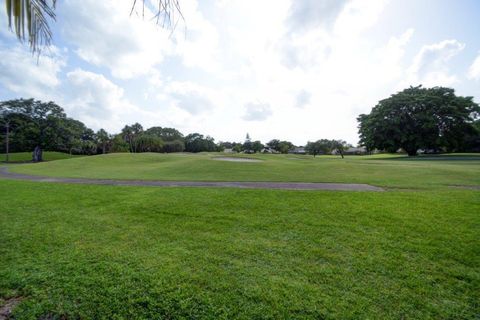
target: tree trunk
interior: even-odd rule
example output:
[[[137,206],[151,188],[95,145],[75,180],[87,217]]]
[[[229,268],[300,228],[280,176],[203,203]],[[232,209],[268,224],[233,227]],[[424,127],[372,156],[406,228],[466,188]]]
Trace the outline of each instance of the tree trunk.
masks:
[[[32,159],[33,162],[39,162],[43,161],[43,152],[40,146],[36,146],[33,152]]]
[[[339,150],[339,152],[341,156],[342,159],[344,159],[344,155],[342,150]]]
[[[6,162],[9,162],[9,122],[7,122],[6,125]]]
[[[104,142],[104,144],[102,146],[102,153],[105,154],[106,147]]]
[[[409,157],[410,156],[417,156],[417,149],[414,150],[412,149],[408,150],[406,150]]]

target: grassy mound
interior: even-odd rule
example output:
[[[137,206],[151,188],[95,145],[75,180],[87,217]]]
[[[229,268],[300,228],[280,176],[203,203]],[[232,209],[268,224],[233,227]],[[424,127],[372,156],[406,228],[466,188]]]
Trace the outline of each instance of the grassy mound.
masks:
[[[58,177],[117,179],[205,181],[269,181],[366,183],[379,186],[407,188],[432,188],[451,185],[480,185],[480,155],[449,155],[411,158],[400,156],[377,155],[373,156],[350,156],[343,158],[332,156],[322,156],[318,157],[291,155],[244,155],[249,157],[264,160],[259,162],[231,162],[213,160],[220,154],[157,154],[153,153],[131,154],[126,153],[102,155],[20,166],[11,169],[20,173]]]

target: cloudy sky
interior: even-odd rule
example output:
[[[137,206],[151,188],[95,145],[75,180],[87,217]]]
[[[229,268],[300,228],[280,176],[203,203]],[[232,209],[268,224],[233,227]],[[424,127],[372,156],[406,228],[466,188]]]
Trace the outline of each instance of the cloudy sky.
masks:
[[[378,100],[411,85],[440,85],[454,87],[459,94],[473,96],[480,102],[480,39],[478,35],[480,16],[480,2],[475,0],[250,0],[179,0],[186,21],[179,23],[174,31],[158,27],[151,21],[148,7],[143,18],[139,6],[137,14],[129,15],[133,0],[62,0],[57,2],[57,22],[53,24],[54,46],[44,53],[38,62],[25,45],[21,45],[6,28],[5,11],[0,13],[0,100],[27,97],[55,101],[64,108],[69,116],[80,120],[93,129],[104,128],[113,133],[119,131],[124,125],[139,122],[146,128],[151,126],[176,127],[185,134],[196,132],[213,136],[218,141],[242,141],[248,131],[252,138],[266,142],[273,138],[286,139],[299,145],[321,138],[343,139],[354,144],[358,141],[356,117],[361,113],[368,113]]]

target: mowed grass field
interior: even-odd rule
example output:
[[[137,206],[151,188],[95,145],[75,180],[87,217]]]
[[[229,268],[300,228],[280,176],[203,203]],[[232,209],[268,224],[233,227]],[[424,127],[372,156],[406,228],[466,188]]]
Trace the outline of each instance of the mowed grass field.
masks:
[[[465,154],[417,157],[413,159],[406,156],[378,155],[370,156],[348,156],[343,159],[338,156],[319,156],[315,158],[311,156],[291,155],[223,155],[230,157],[247,157],[263,160],[259,162],[232,162],[214,160],[222,154],[215,153],[189,154],[169,154],[147,153],[136,154],[120,153],[70,159],[63,161],[24,165],[12,168],[11,171],[20,173],[58,177],[116,179],[221,181],[265,181],[365,183],[379,186],[403,188],[435,188],[454,185],[480,185],[480,154]]]
[[[456,155],[412,159],[383,156],[338,158],[273,155],[249,156],[265,160],[259,163],[239,163],[210,160],[218,154],[185,155],[115,154],[9,167],[12,171],[43,175],[100,178],[187,180],[361,182],[388,187],[385,192],[294,191],[221,188],[172,188],[77,185],[0,180],[0,306],[11,297],[20,297],[22,302],[13,310],[16,319],[414,319],[477,319],[480,314],[480,196],[479,190],[447,187],[451,185],[479,186],[479,159],[474,155]]]
[[[81,156],[77,155],[72,155],[65,153],[48,151],[44,151],[43,154],[44,161],[49,161],[67,159],[78,157],[82,157]],[[20,152],[16,153],[10,153],[9,156],[9,162],[30,162],[32,159],[32,153],[30,152]],[[6,155],[0,153],[0,163],[6,161]]]

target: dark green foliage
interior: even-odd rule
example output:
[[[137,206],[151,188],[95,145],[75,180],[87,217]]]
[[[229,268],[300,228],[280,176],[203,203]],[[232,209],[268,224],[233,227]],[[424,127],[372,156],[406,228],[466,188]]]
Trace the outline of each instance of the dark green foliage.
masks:
[[[228,142],[222,142],[222,141],[218,143],[218,147],[219,146],[223,149],[221,150],[228,149],[232,149],[234,145],[234,143],[230,142],[226,141]]]
[[[162,139],[164,142],[183,141],[184,137],[183,134],[176,129],[173,128],[151,127],[144,132],[149,135],[155,136]]]
[[[314,156],[314,157],[319,154],[331,154],[335,152],[339,154],[343,157],[343,152],[348,148],[348,144],[342,140],[337,140],[321,139],[314,142],[308,142],[305,148],[306,152]]]
[[[274,139],[270,141],[265,145],[268,147],[276,151],[279,151],[279,148],[280,140],[276,139]]]
[[[294,144],[288,141],[281,141],[277,139],[270,140],[267,144],[268,147],[276,151],[284,154],[289,153],[287,152],[295,147],[295,145]]]
[[[0,116],[1,122],[9,121],[11,123],[10,142],[10,151],[14,152],[18,152],[30,150],[37,150],[34,154],[34,161],[42,161],[42,150],[60,151],[64,152],[88,154],[96,154],[95,136],[94,132],[79,121],[68,118],[61,107],[52,102],[47,103],[32,99],[18,99],[0,102]],[[3,143],[1,149],[3,151]]]
[[[136,123],[132,125],[126,125],[122,130],[121,135],[124,141],[128,144],[128,148],[129,152],[136,153],[137,151],[137,140],[143,133],[143,128],[141,124],[137,123]]]
[[[165,152],[169,153],[174,152],[181,152],[185,150],[185,144],[183,134],[173,128],[152,127],[144,131],[142,126],[137,122],[133,125],[124,127],[120,135],[127,147],[126,149],[132,153],[143,152]],[[192,152],[207,151],[214,151],[214,149],[210,150],[203,150],[205,140],[213,139],[209,137],[204,139],[202,135],[200,140],[193,142],[193,135],[189,136],[192,150],[197,147],[202,150]],[[126,146],[116,139],[114,150],[124,150]],[[207,143],[208,147],[211,146]],[[196,144],[196,146],[191,145]]]
[[[146,130],[145,133],[150,136],[157,137],[163,141],[163,146],[159,152],[164,152],[168,153],[177,152],[182,152],[185,150],[184,135],[179,131],[177,129],[164,127],[164,128],[156,126],[158,127],[152,127]]]
[[[109,148],[110,150],[112,146],[112,137],[102,128],[96,133],[97,143],[97,147],[100,151],[100,153],[104,154],[108,152]]]
[[[232,145],[232,150],[236,152],[242,152],[243,150],[243,144],[241,143],[235,143],[235,141]]]
[[[145,133],[145,134],[140,135],[136,140],[136,148],[137,152],[162,152],[163,150],[164,143],[162,139],[158,137],[151,135],[149,135]]]
[[[129,152],[129,146],[128,142],[125,141],[123,136],[121,135],[123,134],[118,134],[113,137],[112,142],[111,152]]]
[[[179,140],[168,141],[164,142],[163,151],[164,152],[168,153],[177,152],[183,152],[185,149],[185,145],[184,141],[179,139]]]
[[[198,133],[192,133],[194,134],[190,134],[185,137],[185,151],[190,152],[195,152],[193,153],[206,151],[208,152],[212,152],[217,150],[217,147],[215,143],[213,138],[209,136],[204,137],[204,136]]]
[[[262,141],[257,140],[253,142],[252,143],[252,150],[255,152],[261,152],[261,151],[264,147],[264,145],[260,142]]]
[[[37,150],[40,158],[43,150],[58,151],[73,154],[79,154],[92,155],[97,153],[122,152],[181,152],[185,150],[185,144],[183,134],[173,128],[154,127],[144,130],[141,124],[137,123],[125,126],[119,135],[111,135],[102,128],[96,133],[80,121],[68,118],[61,107],[52,102],[46,103],[32,99],[18,99],[13,100],[0,102],[0,153],[5,153],[7,145],[6,140],[7,123],[9,132],[9,152],[21,152]],[[213,137],[202,138],[202,143],[194,142],[200,145],[200,151],[214,151],[218,150],[213,141]]]
[[[473,130],[468,133],[465,139],[466,151],[473,152],[480,152],[480,118],[473,123]]]
[[[395,153],[400,147],[410,155],[416,155],[419,149],[436,152],[444,150],[448,152],[467,150],[466,139],[475,132],[472,123],[480,111],[480,107],[474,102],[472,97],[456,96],[453,89],[441,87],[427,88],[419,87],[411,87],[380,101],[372,110],[370,114],[363,114],[358,117],[359,124],[360,142],[369,150],[379,149]]]

